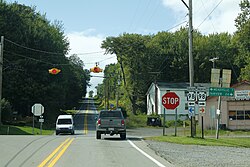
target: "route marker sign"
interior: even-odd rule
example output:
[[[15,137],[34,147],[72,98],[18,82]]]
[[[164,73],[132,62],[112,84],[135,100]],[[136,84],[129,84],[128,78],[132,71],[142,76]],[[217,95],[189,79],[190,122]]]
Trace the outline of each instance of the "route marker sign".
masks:
[[[162,96],[162,105],[167,109],[175,109],[178,105],[179,107],[180,100],[179,96],[174,92],[170,92],[166,93],[166,94]]]
[[[234,88],[226,88],[214,87],[210,87],[209,90],[209,96],[234,96]]]

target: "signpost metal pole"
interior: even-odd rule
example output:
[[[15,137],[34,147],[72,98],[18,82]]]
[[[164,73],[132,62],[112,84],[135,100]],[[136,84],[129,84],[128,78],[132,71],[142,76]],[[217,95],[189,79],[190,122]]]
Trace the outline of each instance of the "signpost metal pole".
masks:
[[[221,103],[221,96],[219,96],[218,99],[218,104],[217,115],[217,119],[216,134],[216,139],[219,139],[219,131],[220,117]],[[222,87],[222,78],[220,78],[219,81],[219,86]]]
[[[32,131],[33,136],[34,134],[34,113],[33,115],[33,124],[32,128],[33,126]]]
[[[175,110],[175,136],[177,136],[177,107]]]
[[[163,136],[165,136],[165,110],[167,109],[164,108],[163,121]]]
[[[202,130],[202,139],[204,139],[204,127],[203,118],[203,114],[201,117]]]
[[[42,135],[42,122],[40,122],[40,135]]]

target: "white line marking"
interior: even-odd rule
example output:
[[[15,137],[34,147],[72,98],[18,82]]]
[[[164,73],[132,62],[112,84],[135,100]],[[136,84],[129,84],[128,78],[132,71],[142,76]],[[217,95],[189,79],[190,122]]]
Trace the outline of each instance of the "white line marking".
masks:
[[[127,140],[133,147],[145,156],[156,164],[160,167],[165,167],[165,166],[155,159],[146,153],[135,145],[132,141],[128,140]]]

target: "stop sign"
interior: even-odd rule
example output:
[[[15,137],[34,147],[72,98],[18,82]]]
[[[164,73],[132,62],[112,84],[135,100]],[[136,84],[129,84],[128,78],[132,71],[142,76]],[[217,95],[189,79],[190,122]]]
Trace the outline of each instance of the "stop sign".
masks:
[[[180,100],[178,96],[179,95],[175,95],[177,94],[173,92],[170,92],[166,93],[166,94],[162,96],[162,105],[167,109],[175,109],[179,104]]]

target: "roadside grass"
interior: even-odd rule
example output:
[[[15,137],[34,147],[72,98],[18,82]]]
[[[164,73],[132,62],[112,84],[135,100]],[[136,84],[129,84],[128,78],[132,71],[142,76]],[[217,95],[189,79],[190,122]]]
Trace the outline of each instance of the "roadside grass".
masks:
[[[192,138],[193,137],[177,136],[159,136],[155,137],[148,137],[144,138],[147,140],[151,140],[156,141],[173,143],[187,145],[194,145],[213,146],[218,146],[237,147],[241,147],[250,148],[250,142],[249,138],[241,138],[237,137],[229,138],[221,138],[217,139],[213,138],[207,138],[203,139],[198,137]]]
[[[71,114],[72,115],[77,114],[78,110],[65,110],[65,112],[64,110],[65,114]]]
[[[134,128],[143,127],[147,127],[146,123],[147,121],[147,115],[142,115],[144,114],[135,115],[131,114],[127,117],[126,122],[127,129],[128,128]]]
[[[32,135],[32,127],[26,126],[13,126],[3,125],[1,126],[0,127],[0,135]],[[44,130],[43,128],[42,133],[42,135],[50,135],[54,133],[54,130]],[[38,128],[34,128],[34,134],[36,135],[40,135],[40,129]]]

